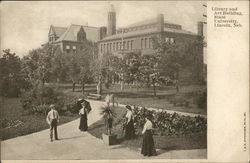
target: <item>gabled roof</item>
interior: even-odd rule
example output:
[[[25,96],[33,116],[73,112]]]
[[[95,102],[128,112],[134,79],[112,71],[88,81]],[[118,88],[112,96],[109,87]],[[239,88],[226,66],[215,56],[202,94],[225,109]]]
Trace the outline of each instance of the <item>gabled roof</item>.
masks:
[[[49,35],[55,35],[59,37],[68,29],[64,27],[57,27],[52,25],[50,26]]]
[[[57,36],[60,37],[67,29],[68,28],[62,27],[55,27],[54,25],[54,29]]]
[[[56,42],[65,41],[77,41],[77,34],[80,30],[80,29],[82,26],[86,34],[86,39],[90,41],[96,42],[100,40],[100,29],[96,27],[92,27],[86,26],[76,25],[72,24],[56,41]]]

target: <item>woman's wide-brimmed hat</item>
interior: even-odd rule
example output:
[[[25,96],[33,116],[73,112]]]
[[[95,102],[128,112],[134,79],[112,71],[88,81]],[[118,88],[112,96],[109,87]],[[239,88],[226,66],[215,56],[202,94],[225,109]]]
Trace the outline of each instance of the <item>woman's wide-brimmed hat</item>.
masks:
[[[79,101],[84,101],[84,98],[80,98],[76,101],[81,102]]]
[[[132,110],[131,106],[127,105],[126,104],[126,108],[129,110]]]
[[[81,104],[81,105],[85,105],[86,103],[84,100]]]

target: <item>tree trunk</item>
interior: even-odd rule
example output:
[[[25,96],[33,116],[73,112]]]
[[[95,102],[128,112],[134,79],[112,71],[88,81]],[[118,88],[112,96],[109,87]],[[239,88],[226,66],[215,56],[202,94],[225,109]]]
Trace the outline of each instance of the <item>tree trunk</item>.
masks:
[[[146,84],[149,89],[150,87],[150,78],[148,74],[147,79],[147,83]]]
[[[72,91],[75,92],[75,84],[77,83],[73,82],[72,85]]]
[[[97,86],[97,94],[101,95],[102,91],[102,83],[99,79]]]
[[[82,82],[82,92],[84,95],[85,87],[85,82]]]
[[[156,98],[156,92],[155,81],[153,80],[152,84],[153,84],[154,95]]]
[[[124,81],[122,79],[121,84],[121,90],[125,89],[124,88]]]

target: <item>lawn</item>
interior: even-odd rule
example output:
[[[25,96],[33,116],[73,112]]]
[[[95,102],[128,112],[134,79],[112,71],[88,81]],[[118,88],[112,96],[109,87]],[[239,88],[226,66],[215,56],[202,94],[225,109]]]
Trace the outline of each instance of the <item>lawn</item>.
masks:
[[[153,94],[153,88],[137,88],[134,86],[130,86],[126,85],[124,90],[120,90],[120,85],[116,84],[117,85],[111,85],[109,89],[105,89],[103,85],[102,98],[103,102],[107,93],[111,93],[115,95],[117,102],[123,104],[135,105],[140,106],[157,108],[161,109],[165,109],[184,112],[201,114],[206,115],[208,111],[204,108],[199,108],[196,103],[195,100],[199,97],[199,93],[206,89],[206,85],[198,85],[180,86],[180,90],[177,95],[174,86],[162,87],[157,87],[156,91],[157,95],[156,98]],[[85,93],[96,93],[96,89],[95,85],[87,85],[85,88]],[[174,105],[172,101],[184,101],[182,100],[188,101],[189,105]],[[74,94],[81,94],[81,90],[79,86]],[[67,87],[64,87],[70,94],[71,90]]]
[[[202,133],[195,133],[187,135],[175,136],[177,135],[171,136],[162,136],[154,135],[154,140],[156,147],[156,148],[164,150],[174,150],[195,149],[202,149],[207,148],[207,137],[206,132]],[[136,138],[131,140],[123,140],[124,134],[122,130],[121,118],[125,115],[126,111],[124,108],[118,107],[116,108],[115,109],[116,117],[113,126],[112,132],[117,135],[117,139],[118,137],[117,143],[118,143],[133,149],[137,149],[141,147],[142,141],[141,129],[136,128]],[[105,133],[104,121],[102,119],[89,126],[89,128],[88,132],[94,136],[100,139],[102,139],[102,133]]]
[[[0,119],[1,123],[0,130],[0,140],[4,140],[12,138],[23,135],[25,135],[43,130],[49,128],[48,124],[47,124],[45,115],[29,115],[25,113],[22,107],[20,102],[20,98],[4,98],[0,97],[0,108],[1,112]],[[73,120],[77,118],[79,116],[75,115],[71,115],[73,116],[60,116],[60,120],[59,125]]]

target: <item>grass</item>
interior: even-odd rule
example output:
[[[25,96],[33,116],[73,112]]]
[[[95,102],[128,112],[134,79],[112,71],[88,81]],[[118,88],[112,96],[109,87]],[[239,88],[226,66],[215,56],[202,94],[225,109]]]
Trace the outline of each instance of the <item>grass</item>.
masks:
[[[137,88],[134,86],[130,86],[126,85],[124,89],[125,90],[120,90],[120,85],[116,84],[117,85],[111,85],[109,89],[105,89],[103,85],[102,99],[104,102],[106,94],[111,93],[115,95],[116,99],[116,101],[122,104],[137,105],[139,106],[150,107],[161,109],[167,109],[171,110],[184,112],[201,114],[206,115],[207,113],[206,109],[200,108],[196,105],[194,101],[198,97],[198,93],[203,90],[206,89],[206,86],[197,85],[181,86],[180,85],[180,90],[178,94],[177,95],[175,89],[173,86],[163,87],[157,87],[157,92],[156,90],[157,95],[156,98],[153,94],[153,88]],[[185,100],[189,101],[189,106],[176,106],[171,102],[174,101],[182,101],[180,100]],[[96,93],[96,89],[95,85],[87,85],[85,91],[85,93]],[[74,94],[82,94],[81,90],[79,87]],[[68,87],[64,87],[69,91],[68,93],[72,92]]]
[[[43,130],[49,128],[49,125],[47,124],[45,115],[31,115],[25,114],[25,113],[21,105],[20,100],[19,98],[6,98],[0,97],[0,109],[1,113],[0,118],[1,120],[0,137],[1,140],[4,140],[12,138],[19,136],[25,135]],[[77,118],[76,114],[71,116],[60,116],[60,120],[59,125],[73,120]],[[12,123],[11,127],[7,125],[7,127],[3,127],[8,123]],[[2,124],[5,123],[5,125]]]
[[[156,147],[156,148],[164,150],[174,150],[195,149],[202,149],[207,148],[207,137],[206,133],[196,133],[194,134],[187,135],[181,136],[160,136],[154,135],[154,140]],[[122,130],[121,119],[126,113],[126,109],[119,107],[115,107],[116,118],[115,119],[113,126],[112,133],[117,134],[118,142],[116,143],[118,143],[133,149],[137,149],[141,147],[142,143],[142,140],[141,129],[136,129],[136,138],[131,140],[124,140],[124,134]],[[102,119],[89,126],[89,130],[88,131],[89,133],[97,138],[102,139],[102,133],[105,133],[104,121]]]

